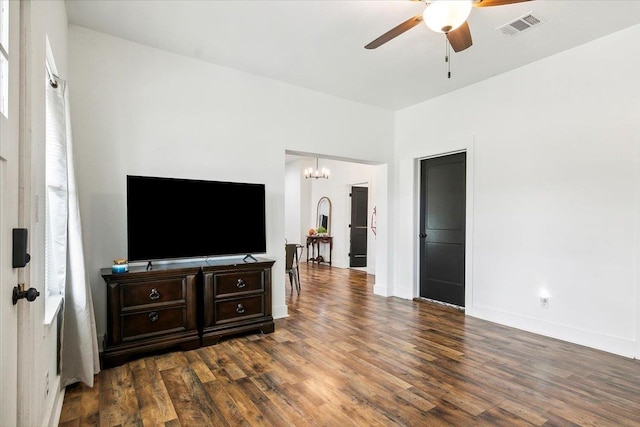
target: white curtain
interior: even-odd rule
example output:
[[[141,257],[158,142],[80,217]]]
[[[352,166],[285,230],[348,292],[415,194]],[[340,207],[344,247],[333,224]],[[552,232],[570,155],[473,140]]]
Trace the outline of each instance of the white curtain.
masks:
[[[56,78],[57,88],[47,81],[46,100],[46,174],[47,234],[46,253],[48,293],[54,294],[58,293],[64,296],[61,338],[61,381],[63,387],[81,381],[92,388],[94,375],[100,372],[98,343],[90,284],[85,267],[80,215],[75,175],[72,145],[70,114],[67,82]]]

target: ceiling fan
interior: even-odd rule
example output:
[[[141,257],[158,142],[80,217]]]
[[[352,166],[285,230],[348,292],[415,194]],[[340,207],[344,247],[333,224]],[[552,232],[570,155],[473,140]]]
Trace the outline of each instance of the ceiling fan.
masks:
[[[468,48],[473,44],[467,19],[473,7],[482,7],[499,6],[523,2],[532,0],[415,0],[411,1],[424,1],[427,7],[423,13],[412,17],[377,38],[365,46],[366,49],[374,49],[391,40],[424,21],[427,26],[433,31],[446,34],[448,42],[456,53]]]

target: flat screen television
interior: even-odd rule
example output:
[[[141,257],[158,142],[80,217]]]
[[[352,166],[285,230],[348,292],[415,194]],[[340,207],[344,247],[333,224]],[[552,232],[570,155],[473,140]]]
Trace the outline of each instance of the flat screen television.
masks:
[[[127,175],[127,249],[129,262],[240,255],[266,254],[265,184]]]

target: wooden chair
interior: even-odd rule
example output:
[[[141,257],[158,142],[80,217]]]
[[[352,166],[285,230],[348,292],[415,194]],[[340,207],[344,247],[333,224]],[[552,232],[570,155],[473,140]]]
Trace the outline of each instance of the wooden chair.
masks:
[[[285,251],[286,255],[285,260],[285,266],[286,272],[289,276],[290,284],[292,292],[293,292],[294,283],[298,294],[300,293],[300,284],[299,263],[301,258],[301,254],[303,247],[302,245],[293,243],[285,243]]]

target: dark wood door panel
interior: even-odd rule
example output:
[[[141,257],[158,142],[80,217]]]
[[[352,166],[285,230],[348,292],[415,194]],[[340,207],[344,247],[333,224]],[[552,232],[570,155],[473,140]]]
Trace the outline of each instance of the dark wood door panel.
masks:
[[[368,219],[368,187],[352,187],[351,196],[351,213],[350,236],[350,248],[349,252],[350,262],[350,267],[367,267],[367,241],[368,227],[367,223]]]
[[[462,306],[459,301],[464,301],[464,286],[460,283],[454,283],[446,281],[441,281],[433,279],[427,279],[426,287],[429,289],[429,299],[459,306]]]
[[[452,162],[427,167],[427,229],[432,230],[464,230],[465,212],[465,197],[457,197],[464,194],[465,184],[465,162],[454,161]]]
[[[434,243],[428,242],[427,245],[426,267],[429,273],[428,274],[429,279],[456,284],[462,284],[464,281],[464,248],[462,245],[452,244]]]
[[[420,295],[422,297],[465,307],[465,238],[466,216],[466,152],[421,161],[420,214]]]

